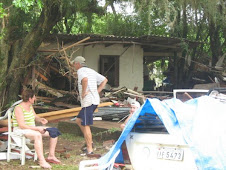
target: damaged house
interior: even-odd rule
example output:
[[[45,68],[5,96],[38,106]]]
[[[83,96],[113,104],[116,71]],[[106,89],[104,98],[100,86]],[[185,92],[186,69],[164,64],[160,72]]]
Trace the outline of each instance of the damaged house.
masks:
[[[155,84],[147,83],[146,77],[148,73],[146,73],[145,68],[147,64],[158,60],[162,60],[170,58],[180,57],[182,54],[184,40],[177,38],[173,38],[158,36],[125,37],[109,35],[99,35],[82,34],[78,35],[54,35],[47,37],[38,50],[38,56],[45,56],[44,72],[46,70],[52,79],[52,87],[62,90],[70,90],[70,87],[67,76],[69,75],[68,63],[71,58],[80,55],[84,57],[88,66],[107,77],[110,88],[118,89],[124,87],[131,89],[135,89],[139,91],[145,90],[152,90]],[[200,43],[185,41],[190,49]],[[39,69],[40,75],[45,73]],[[174,81],[178,81],[175,78]]]

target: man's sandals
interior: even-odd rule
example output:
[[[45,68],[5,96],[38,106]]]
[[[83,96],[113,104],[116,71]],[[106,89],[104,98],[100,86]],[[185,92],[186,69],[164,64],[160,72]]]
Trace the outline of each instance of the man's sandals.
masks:
[[[92,152],[88,152],[87,150],[83,153],[79,155],[84,156],[86,156],[92,158],[99,158],[102,156],[100,154],[96,154]]]

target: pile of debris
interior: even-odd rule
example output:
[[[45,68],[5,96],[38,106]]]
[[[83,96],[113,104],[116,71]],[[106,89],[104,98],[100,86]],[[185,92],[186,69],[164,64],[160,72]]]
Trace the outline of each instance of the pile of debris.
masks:
[[[111,89],[104,89],[101,95],[101,104],[99,105],[97,110],[95,116],[99,116],[104,120],[111,120],[115,119],[119,120],[129,114],[130,107],[130,103],[135,100],[136,101],[138,101],[141,105],[145,102],[146,98],[154,98],[152,97],[158,98],[161,100],[169,98],[171,98],[171,94],[165,95],[163,97],[162,93],[163,94],[168,92],[153,92],[153,94],[156,93],[160,93],[162,96],[152,95],[149,93],[145,95],[145,94],[124,87],[117,90]],[[43,97],[37,96],[37,100],[40,101],[34,107],[35,109],[41,111],[39,110],[43,111],[38,113],[40,117],[44,117],[48,120],[53,120],[71,117],[77,116],[77,115],[81,109],[80,105],[76,105],[68,103],[69,99],[69,93],[65,93],[66,95],[58,98],[50,97]],[[74,92],[73,96],[74,98],[78,98],[78,93]],[[43,113],[46,112],[48,113]]]

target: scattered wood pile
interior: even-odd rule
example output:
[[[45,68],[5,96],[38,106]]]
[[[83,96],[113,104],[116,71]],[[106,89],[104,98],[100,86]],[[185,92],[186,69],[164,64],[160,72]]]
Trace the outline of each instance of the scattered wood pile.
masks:
[[[134,100],[138,101],[142,104],[145,102],[146,98],[154,98],[152,97],[158,98],[161,100],[169,98],[171,98],[171,93],[169,92],[156,92],[158,91],[149,92],[146,94],[129,89],[125,87],[124,87],[117,90],[113,90],[113,89],[110,90],[104,89],[102,94],[101,97],[101,103],[98,107],[105,107],[97,110],[98,114],[95,116],[100,116],[107,120],[115,118],[121,119],[122,118],[129,113],[129,104]],[[37,100],[39,101],[39,105],[35,105],[34,107],[37,111],[37,109],[41,110],[45,110],[48,112],[46,113],[43,112],[39,113],[39,117],[44,117],[48,120],[53,120],[71,117],[77,116],[77,115],[81,109],[80,105],[75,105],[67,103],[66,102],[65,98],[67,98],[67,95],[58,98],[44,97],[37,96]],[[114,107],[106,107],[104,106],[111,106],[114,105]],[[55,104],[52,107],[51,104]],[[64,99],[64,101],[61,100]]]
[[[65,48],[62,44],[59,45],[60,49],[50,50],[46,49],[44,55],[34,57],[34,63],[28,72],[22,84],[24,88],[29,86],[36,91],[37,102],[34,106],[36,112],[42,116],[46,117],[50,120],[59,119],[65,117],[72,117],[76,115],[80,109],[80,103],[79,96],[77,88],[77,78],[76,72],[70,64],[69,60],[73,55],[76,51],[74,47],[85,41],[91,39],[88,37]],[[127,99],[130,98],[135,99],[143,104],[147,97],[156,97],[162,100],[172,96],[172,94],[167,94],[167,92],[158,92],[154,91],[146,92],[138,92],[135,90],[128,89],[125,87],[118,89],[113,89],[111,87],[104,89],[101,95],[101,102],[107,103],[113,101],[114,104],[119,107],[128,107],[128,103]]]
[[[208,90],[212,88],[221,87],[226,87],[226,58],[225,60],[226,53],[219,57],[218,61],[214,67],[212,67],[199,63],[198,62],[195,66],[195,71],[193,75],[192,79],[194,82],[194,89],[206,89]]]

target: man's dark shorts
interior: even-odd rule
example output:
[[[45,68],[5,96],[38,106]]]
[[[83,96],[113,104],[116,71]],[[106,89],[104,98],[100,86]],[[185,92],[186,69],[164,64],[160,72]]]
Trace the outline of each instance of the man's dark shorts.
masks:
[[[84,107],[83,107],[81,111],[79,113],[77,117],[78,118],[80,118],[82,122],[81,121],[81,125],[85,126],[88,125],[93,125],[93,114],[95,110],[97,107],[97,105],[90,105],[92,106]]]

